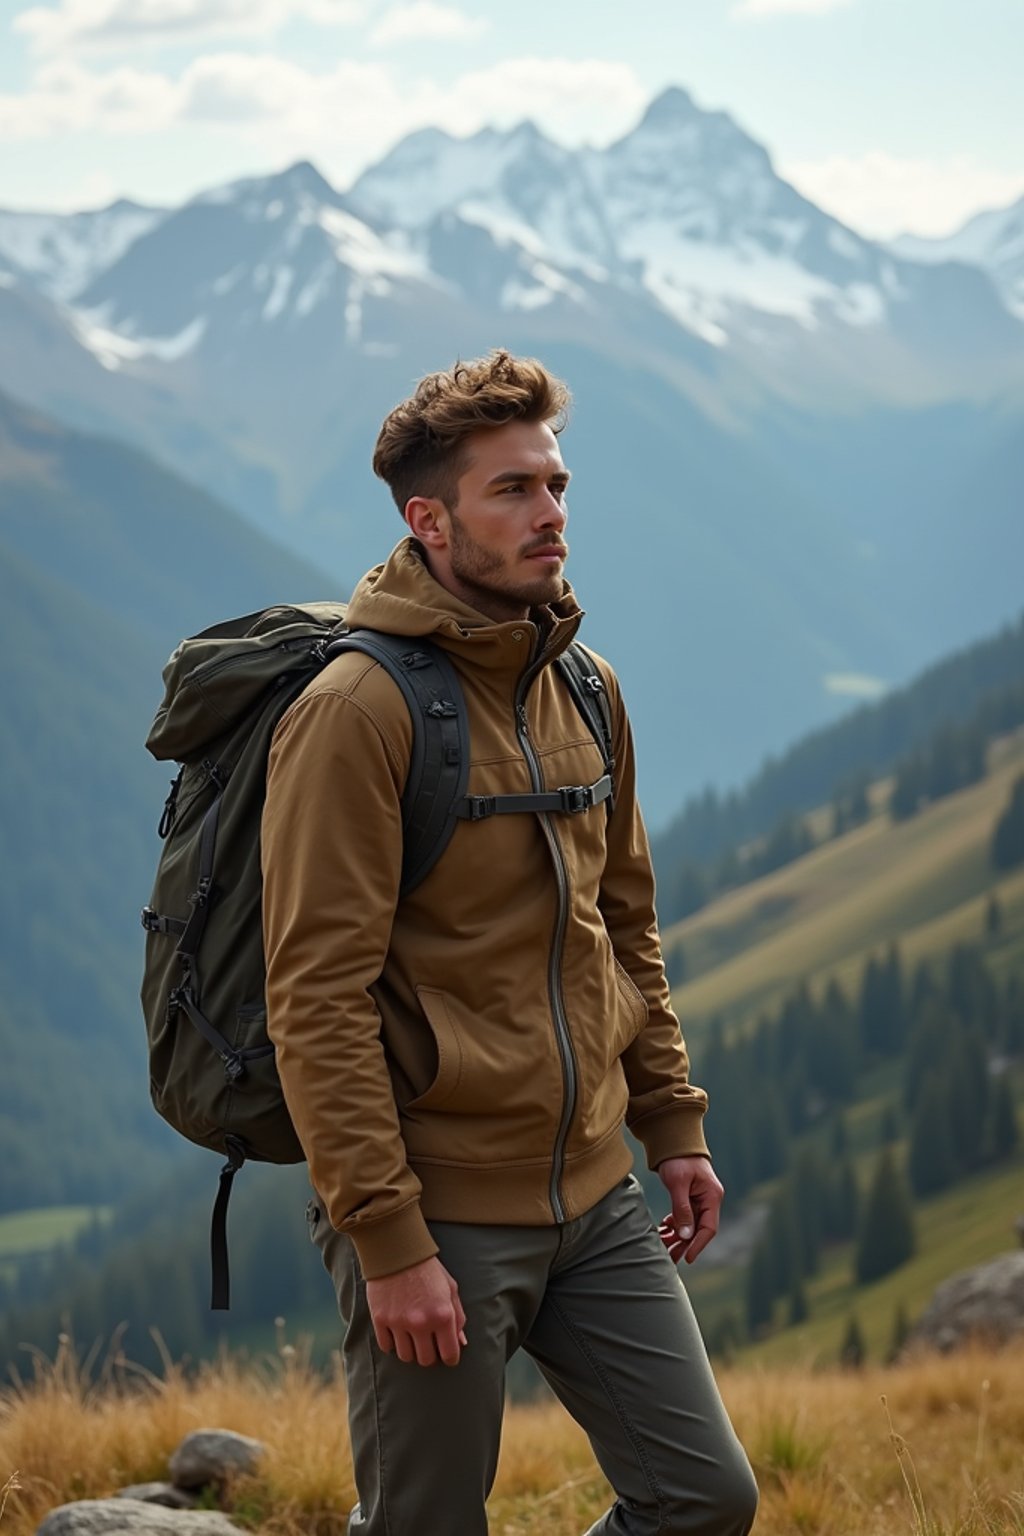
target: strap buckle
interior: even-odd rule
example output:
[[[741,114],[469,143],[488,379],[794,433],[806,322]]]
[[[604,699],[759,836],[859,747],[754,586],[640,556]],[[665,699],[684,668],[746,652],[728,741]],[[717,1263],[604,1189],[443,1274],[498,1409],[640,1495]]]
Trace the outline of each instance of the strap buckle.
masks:
[[[558,790],[562,800],[561,808],[565,814],[578,814],[591,808],[594,803],[593,786],[568,786]]]
[[[487,796],[471,795],[466,797],[466,802],[468,810],[468,820],[475,821],[485,819],[495,814],[496,806],[496,797],[492,795]]]
[[[148,932],[160,932],[160,915],[153,909],[147,905],[141,911],[140,917],[142,927]]]

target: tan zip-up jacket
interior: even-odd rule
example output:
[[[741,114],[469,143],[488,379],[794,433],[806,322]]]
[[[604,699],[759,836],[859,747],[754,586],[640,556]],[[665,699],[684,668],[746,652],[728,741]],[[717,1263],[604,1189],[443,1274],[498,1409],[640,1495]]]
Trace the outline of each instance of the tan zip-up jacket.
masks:
[[[614,719],[616,803],[572,815],[506,815],[458,823],[447,850],[419,887],[399,901],[402,852],[401,799],[411,753],[412,725],[405,697],[377,662],[352,652],[332,661],[282,718],[273,741],[262,832],[268,1019],[288,1106],[332,1226],[351,1234],[366,1278],[398,1271],[438,1251],[424,1218],[478,1223],[549,1224],[580,1215],[605,1195],[632,1166],[623,1120],[643,1143],[651,1167],[671,1156],[707,1153],[701,1126],[707,1096],[688,1082],[688,1060],[665,980],[654,912],[652,869],[638,805],[630,730],[614,674],[598,657]],[[436,583],[409,538],[356,588],[348,613],[352,625],[433,639],[454,660],[464,689],[470,724],[469,794],[505,794],[594,783],[604,772],[602,756],[551,661],[573,640],[582,615],[571,592],[527,620],[495,624]],[[531,779],[531,756],[544,784]]]

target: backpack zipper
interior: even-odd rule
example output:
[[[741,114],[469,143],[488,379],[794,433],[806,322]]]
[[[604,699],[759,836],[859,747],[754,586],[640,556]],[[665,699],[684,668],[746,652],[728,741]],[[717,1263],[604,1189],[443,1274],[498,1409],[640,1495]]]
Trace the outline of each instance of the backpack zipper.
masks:
[[[564,1167],[566,1142],[577,1099],[577,1068],[565,1009],[562,982],[562,963],[568,916],[568,877],[563,854],[548,813],[539,813],[538,818],[548,844],[555,872],[558,903],[554,933],[549,957],[548,978],[549,997],[562,1070],[563,1088],[563,1107],[554,1145],[549,1192],[552,1209],[556,1222],[564,1223],[567,1218],[560,1187]],[[525,702],[526,690],[541,667],[536,664],[523,675],[517,691],[515,705],[517,738],[528,766],[534,792],[543,793],[544,781],[530,735]]]
[[[250,660],[263,659],[269,652],[308,649],[312,655],[324,632],[317,631],[303,636],[284,640],[271,647],[257,650],[250,648],[233,652],[200,664],[187,674],[182,681],[182,685],[202,686],[209,678],[224,669]]]

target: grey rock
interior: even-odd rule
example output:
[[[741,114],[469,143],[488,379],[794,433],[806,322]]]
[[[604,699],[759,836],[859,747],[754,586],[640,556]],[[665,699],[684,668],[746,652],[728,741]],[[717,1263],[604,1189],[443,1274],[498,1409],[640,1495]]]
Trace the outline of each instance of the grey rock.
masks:
[[[937,1288],[926,1310],[911,1332],[907,1345],[923,1345],[949,1352],[974,1337],[1002,1343],[1017,1335],[1024,1335],[1024,1251],[1013,1251],[989,1262],[954,1275]]]
[[[201,1429],[187,1435],[171,1456],[169,1466],[171,1479],[176,1488],[187,1489],[199,1488],[210,1484],[222,1484],[232,1477],[253,1472],[265,1451],[261,1442],[243,1435],[220,1429]]]
[[[103,1500],[83,1500],[59,1506],[48,1514],[38,1528],[37,1536],[239,1536],[239,1530],[220,1512],[194,1511],[177,1511],[141,1500],[117,1497]]]
[[[114,1496],[118,1498],[126,1498],[174,1509],[194,1509],[198,1495],[167,1482],[150,1482],[130,1486],[117,1490]]]

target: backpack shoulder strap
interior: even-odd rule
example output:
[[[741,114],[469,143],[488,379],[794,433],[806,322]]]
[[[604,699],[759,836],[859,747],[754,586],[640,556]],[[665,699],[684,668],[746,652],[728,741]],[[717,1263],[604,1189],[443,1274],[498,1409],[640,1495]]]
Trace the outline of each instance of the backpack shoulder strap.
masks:
[[[325,662],[347,650],[359,651],[373,658],[388,672],[405,697],[413,727],[412,757],[402,801],[404,844],[401,895],[407,895],[426,877],[448,845],[457,821],[455,807],[465,794],[469,768],[469,725],[463,692],[454,665],[441,649],[422,637],[406,637],[360,628],[340,635],[325,650]]]
[[[583,645],[575,641],[558,658],[556,664],[580,713],[595,739],[604,760],[606,773],[613,776],[615,765],[611,711],[603,678],[593,658]],[[608,809],[613,809],[614,799]]]

